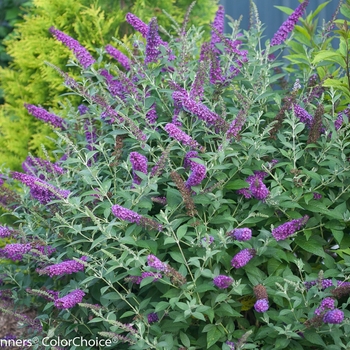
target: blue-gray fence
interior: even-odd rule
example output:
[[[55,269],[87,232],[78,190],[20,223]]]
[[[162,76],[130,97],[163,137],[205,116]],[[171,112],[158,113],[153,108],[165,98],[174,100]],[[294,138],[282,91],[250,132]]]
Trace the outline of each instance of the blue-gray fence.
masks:
[[[264,36],[268,39],[273,37],[274,34],[280,26],[288,17],[285,13],[274,7],[277,6],[285,6],[294,9],[301,3],[297,0],[255,0],[254,2],[257,6],[259,13],[260,20],[265,26]],[[220,2],[225,8],[225,12],[234,19],[238,19],[243,14],[243,19],[241,23],[241,29],[248,29],[249,25],[249,14],[250,0],[220,0]],[[331,0],[319,14],[320,18],[327,21],[331,19],[339,3],[339,0]],[[321,4],[325,2],[324,0],[310,0],[308,7],[307,5],[306,13],[313,11]],[[229,32],[231,31],[230,27],[226,24],[225,32]],[[320,26],[322,24],[322,20],[319,23]]]

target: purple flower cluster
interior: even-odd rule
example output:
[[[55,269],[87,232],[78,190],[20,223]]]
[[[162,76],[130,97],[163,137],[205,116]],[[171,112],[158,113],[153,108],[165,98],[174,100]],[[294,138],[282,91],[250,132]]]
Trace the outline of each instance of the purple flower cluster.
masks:
[[[330,297],[325,297],[327,298],[323,299],[319,308],[316,308],[315,313],[316,315],[320,315],[325,312],[324,311],[328,309],[333,310],[335,307],[335,299],[334,299]]]
[[[13,261],[22,260],[23,256],[23,254],[25,254],[29,253],[31,249],[31,245],[28,243],[24,244],[18,243],[9,243],[11,244],[7,244],[4,248],[0,249],[0,256],[4,257],[5,258],[13,260]]]
[[[112,210],[113,215],[122,220],[124,220],[134,223],[140,224],[140,223],[142,216],[139,214],[131,210],[121,206],[117,205],[113,205],[111,210]]]
[[[113,96],[117,96],[121,99],[124,100],[125,98],[125,94],[126,92],[122,83],[118,80],[111,74],[105,69],[103,69],[99,71],[100,75],[105,76],[106,80],[107,87],[109,91]]]
[[[66,34],[53,27],[52,26],[49,30],[55,37],[56,39],[60,41],[70,49],[74,54],[85,70],[95,62],[95,60],[85,48],[76,40],[72,38]]]
[[[37,269],[37,272],[42,275],[48,275],[51,277],[55,276],[68,275],[76,272],[83,271],[85,267],[84,263],[74,260],[68,260],[57,264],[46,266],[45,268],[41,269]],[[84,262],[88,260],[86,256],[83,256],[79,259]]]
[[[82,104],[78,106],[78,111],[80,115],[84,115],[89,112],[89,108],[86,106]]]
[[[56,188],[52,185],[47,183],[40,179],[33,176],[17,172],[12,172],[12,177],[20,181],[24,184],[30,188],[30,193],[33,198],[39,200],[42,204],[46,204],[53,200],[58,199],[62,197],[66,199],[70,192],[69,190],[60,190]]]
[[[218,56],[214,53],[211,55],[210,68],[210,74],[209,72],[210,82],[212,84],[216,84],[224,82],[225,80],[224,76],[223,76],[220,64],[220,60]]]
[[[182,143],[185,145],[195,148],[201,147],[199,145],[199,144],[188,135],[173,124],[172,123],[168,123],[165,127],[165,131],[169,134],[169,136]]]
[[[192,162],[191,166],[191,170],[192,172],[186,182],[186,186],[187,188],[191,188],[192,186],[196,186],[200,184],[206,176],[206,167],[203,165],[198,163]]]
[[[158,25],[157,20],[154,16],[150,22],[148,26],[146,41],[145,60],[145,64],[156,62],[158,61],[160,53],[159,47],[161,43],[161,41],[160,37],[158,33]]]
[[[230,341],[226,341],[226,343],[225,343],[229,348],[231,350],[235,350],[235,343]]]
[[[130,62],[129,58],[117,49],[112,46],[113,45],[108,44],[105,48],[106,52],[121,64],[126,70],[130,70]]]
[[[24,162],[22,164],[22,168],[24,172],[30,175],[34,175],[37,176],[40,171],[43,171],[49,173],[54,173],[60,175],[64,173],[64,169],[56,164],[44,159],[28,156]],[[40,174],[38,179],[45,180],[45,177],[46,178],[44,174]]]
[[[211,45],[214,47],[212,48],[218,51],[220,51],[215,48],[215,44],[222,42],[220,38],[217,34],[217,32],[223,34],[224,30],[225,12],[224,7],[220,4],[216,13],[214,21],[212,25],[212,27],[216,30],[212,30],[211,35]]]
[[[148,30],[148,25],[138,18],[138,17],[131,13],[128,13],[126,16],[126,21],[138,31],[141,33],[144,38],[148,37],[147,36]]]
[[[193,163],[194,163],[192,159],[191,161],[191,158],[199,158],[198,156],[198,152],[196,151],[191,151],[187,152],[184,158],[184,160],[183,165],[185,169],[191,168]]]
[[[322,195],[316,192],[314,193],[313,194],[313,198],[316,200],[320,200],[322,197]]]
[[[133,183],[140,184],[142,180],[136,173],[136,171],[143,172],[141,173],[147,174],[147,165],[148,161],[146,157],[137,152],[131,152],[130,155],[130,161],[132,165],[133,175]]]
[[[49,256],[56,251],[56,248],[52,247],[48,245],[32,244],[32,249],[34,249],[40,252],[41,255]],[[33,255],[37,256],[38,255],[37,253],[33,251]]]
[[[246,118],[246,113],[243,109],[239,111],[235,119],[232,121],[226,134],[226,137],[229,139],[235,138],[237,139],[240,132],[245,122]]]
[[[159,320],[157,313],[153,313],[155,312],[151,313],[147,315],[147,319],[149,324],[156,322]]]
[[[56,299],[54,303],[55,307],[59,309],[68,309],[73,308],[76,304],[81,303],[83,298],[85,294],[82,290],[76,289],[65,296],[60,298]]]
[[[254,305],[254,310],[255,308],[256,312],[262,313],[267,311],[269,308],[269,303],[267,299],[260,299],[256,301]]]
[[[276,240],[277,241],[284,240],[286,239],[293,234],[303,226],[306,224],[309,218],[306,214],[305,216],[299,219],[295,219],[291,221],[285,223],[277,227],[272,230],[272,235]]]
[[[164,263],[159,259],[155,256],[151,254],[147,256],[147,263],[150,267],[154,268],[159,271],[165,271],[168,269],[167,264]]]
[[[24,104],[25,107],[30,114],[39,119],[45,122],[50,124],[54,127],[60,128],[61,130],[65,130],[66,126],[64,120],[60,117],[52,113],[50,113],[43,108],[30,104]]]
[[[214,237],[212,236],[208,236],[208,240],[207,237],[203,237],[202,240],[202,244],[203,246],[207,246],[213,243],[214,241]]]
[[[240,268],[244,266],[254,257],[256,253],[255,249],[253,249],[245,248],[235,255],[231,261],[231,265],[235,268]]]
[[[320,284],[321,289],[325,289],[330,287],[333,286],[333,282],[332,279],[322,279],[321,281],[315,280],[305,282],[305,287],[308,291],[312,286],[317,286],[315,285]],[[338,283],[343,283],[345,282],[338,281]]]
[[[154,282],[162,278],[162,276],[160,273],[148,272],[144,272],[140,275],[142,276],[130,276],[124,279],[127,281],[131,282],[135,284],[140,284],[144,278],[151,277],[153,277],[153,282]]]
[[[146,114],[146,118],[149,124],[151,125],[155,124],[158,118],[157,112],[156,109],[156,103],[153,103],[150,108],[148,112]]]
[[[309,0],[305,0],[304,2],[300,4],[297,8],[280,27],[271,40],[270,46],[280,45],[283,41],[284,42],[288,35],[294,28],[299,19],[302,15],[305,9],[309,2]]]
[[[0,238],[3,238],[11,236],[14,232],[14,230],[13,229],[6,226],[4,226],[0,225]]]
[[[195,115],[201,120],[205,121],[207,124],[212,125],[219,126],[217,125],[223,124],[223,120],[215,113],[209,110],[210,109],[200,102],[195,101],[195,100],[188,96],[188,94],[181,91],[174,91],[172,95],[174,101],[177,105],[181,105],[184,109],[191,113]]]
[[[223,275],[216,276],[213,280],[214,285],[220,289],[224,289],[228,288],[232,284],[234,280],[231,277]]]
[[[229,232],[229,235],[233,238],[239,241],[246,241],[250,240],[252,236],[252,232],[251,229],[247,228],[237,228]]]
[[[242,195],[246,198],[251,198],[252,196],[260,200],[264,201],[267,197],[269,195],[269,191],[265,184],[262,181],[267,175],[268,174],[262,171],[256,171],[255,170],[254,175],[249,176],[246,180],[246,181],[249,185],[249,189],[244,188],[237,191],[237,193]]]
[[[338,309],[334,309],[329,311],[324,315],[323,320],[324,323],[336,324],[340,324],[344,319],[344,312]]]
[[[294,113],[297,118],[309,128],[311,127],[313,122],[313,118],[306,110],[299,106],[300,105],[295,104],[293,107],[294,109]]]

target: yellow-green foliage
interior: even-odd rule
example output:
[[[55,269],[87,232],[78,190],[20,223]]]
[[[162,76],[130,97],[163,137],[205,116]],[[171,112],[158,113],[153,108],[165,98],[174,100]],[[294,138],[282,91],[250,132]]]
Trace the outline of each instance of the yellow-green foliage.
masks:
[[[65,91],[61,77],[51,68],[44,64],[45,60],[57,66],[64,68],[72,54],[67,48],[53,38],[48,29],[53,26],[76,39],[94,55],[96,49],[110,43],[114,45],[113,37],[120,38],[125,42],[134,31],[125,21],[126,12],[132,12],[147,23],[152,17],[157,16],[160,25],[169,28],[170,21],[168,17],[161,13],[163,9],[173,16],[180,24],[192,0],[173,0],[169,1],[157,0],[121,0],[117,1],[103,0],[34,0],[34,8],[17,27],[12,36],[6,43],[8,53],[12,56],[13,60],[9,68],[0,68],[0,83],[5,95],[5,103],[0,109],[0,165],[4,164],[11,169],[18,169],[29,152],[37,156],[43,156],[41,144],[45,145],[46,149],[50,150],[52,146],[47,136],[54,137],[49,126],[29,115],[22,104],[27,103],[39,105],[58,114],[59,102],[65,98],[61,96]],[[208,25],[214,16],[217,6],[217,0],[198,0],[190,16],[191,22],[200,25]],[[79,100],[69,99],[74,104],[78,104]],[[64,70],[69,71],[68,67]]]

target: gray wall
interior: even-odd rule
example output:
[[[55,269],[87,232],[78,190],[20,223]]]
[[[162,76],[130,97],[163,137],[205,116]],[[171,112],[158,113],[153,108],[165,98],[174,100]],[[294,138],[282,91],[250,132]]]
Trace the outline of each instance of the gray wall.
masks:
[[[298,0],[254,0],[254,1],[258,8],[260,19],[265,26],[264,35],[266,39],[271,39],[280,26],[288,17],[284,12],[274,7],[275,5],[288,7],[294,9],[296,9],[300,3]],[[243,19],[240,28],[247,30],[249,26],[249,12],[250,0],[220,0],[220,4],[224,5],[226,14],[230,15],[234,20],[238,19],[240,15],[243,15]],[[319,16],[327,21],[331,19],[338,5],[339,0],[331,0],[325,8],[320,12]],[[306,10],[306,14],[310,13],[311,9],[313,11],[321,4],[325,2],[324,0],[310,0]],[[231,31],[230,27],[226,24],[225,32],[229,32]],[[318,24],[319,25],[323,24],[322,23],[321,19]]]

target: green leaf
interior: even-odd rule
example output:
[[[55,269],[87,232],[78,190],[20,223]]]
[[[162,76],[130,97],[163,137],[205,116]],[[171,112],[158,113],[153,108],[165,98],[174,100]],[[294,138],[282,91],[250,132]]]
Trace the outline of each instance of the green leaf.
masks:
[[[210,329],[207,334],[207,348],[209,348],[213,345],[221,338],[223,334],[222,333],[218,327],[217,327]]]
[[[204,321],[206,321],[206,320],[203,314],[199,312],[194,312],[190,314],[192,315],[192,316],[197,319]]]
[[[182,255],[181,254],[181,253],[174,251],[169,253],[170,255],[173,259],[174,260],[177,262],[185,264],[185,260],[184,260]]]
[[[308,240],[303,236],[299,236],[295,238],[295,243],[300,247],[306,251],[310,253],[314,254],[318,256],[325,257],[325,253],[322,247],[323,244],[319,244],[321,243],[318,236],[313,236]]]
[[[249,186],[249,185],[246,181],[239,179],[236,180],[228,182],[225,186],[226,189],[236,190],[244,188],[248,188]]]
[[[187,225],[184,225],[180,226],[177,230],[177,236],[180,241],[183,237],[184,237],[187,232],[188,225],[187,227]]]
[[[320,50],[315,56],[312,62],[314,64],[316,64],[322,61],[324,61],[328,60],[333,59],[338,55],[336,52],[332,51],[324,50]]]
[[[314,344],[322,346],[325,348],[327,348],[326,344],[325,344],[320,335],[315,332],[317,331],[311,330],[305,330],[303,333],[306,340],[308,340],[311,344],[316,345]]]
[[[188,336],[184,333],[181,331],[179,335],[180,335],[180,339],[183,345],[187,348],[191,347],[190,346],[190,340]]]
[[[274,7],[280,10],[288,15],[288,16],[292,14],[294,11],[293,9],[283,6],[279,6],[275,5]]]

